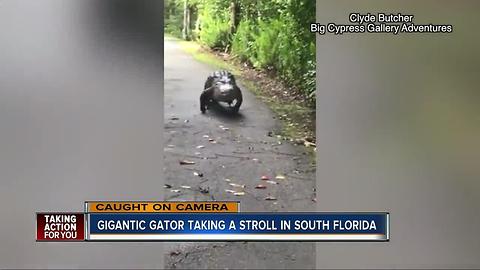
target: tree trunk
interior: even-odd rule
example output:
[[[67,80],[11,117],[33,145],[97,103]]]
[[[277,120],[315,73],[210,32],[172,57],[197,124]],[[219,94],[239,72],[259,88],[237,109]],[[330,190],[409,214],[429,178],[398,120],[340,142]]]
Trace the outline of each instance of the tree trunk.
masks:
[[[189,19],[190,15],[188,5],[188,0],[184,0],[184,12],[183,24],[182,35],[183,39],[188,40],[190,39],[190,24]]]
[[[232,1],[230,5],[230,17],[231,15],[230,22],[230,33],[233,34],[234,34],[238,25],[238,7],[235,2],[236,1]]]
[[[186,23],[187,27],[187,39],[190,40],[191,38],[191,8],[189,7],[187,7],[187,19]]]

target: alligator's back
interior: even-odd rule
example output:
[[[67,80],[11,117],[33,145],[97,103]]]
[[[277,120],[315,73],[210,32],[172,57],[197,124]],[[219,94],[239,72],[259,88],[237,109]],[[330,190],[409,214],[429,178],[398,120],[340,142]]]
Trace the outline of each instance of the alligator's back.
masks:
[[[234,75],[228,71],[224,70],[220,70],[218,71],[214,71],[207,79],[205,83],[204,89],[210,88],[211,87],[218,82],[229,83],[233,85],[236,85],[236,83]]]

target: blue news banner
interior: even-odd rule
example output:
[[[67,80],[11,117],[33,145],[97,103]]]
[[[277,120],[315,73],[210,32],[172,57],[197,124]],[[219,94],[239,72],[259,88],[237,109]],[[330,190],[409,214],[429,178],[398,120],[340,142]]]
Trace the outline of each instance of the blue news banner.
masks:
[[[86,240],[91,241],[389,241],[389,213],[383,213],[180,213],[88,213],[86,218],[87,223]]]

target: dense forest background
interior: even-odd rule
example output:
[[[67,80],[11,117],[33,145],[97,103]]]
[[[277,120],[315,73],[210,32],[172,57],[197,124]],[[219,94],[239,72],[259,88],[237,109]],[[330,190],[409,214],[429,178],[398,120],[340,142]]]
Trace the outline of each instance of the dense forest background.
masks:
[[[315,76],[316,72],[315,45],[315,35],[309,32],[309,23],[315,22],[315,1],[309,0],[238,0],[234,1],[218,0],[166,0],[164,6],[165,32],[186,40],[194,40],[211,49],[229,53],[237,59],[258,69],[267,71],[280,79],[290,87],[291,91],[295,91],[303,96],[313,107],[315,103]]]

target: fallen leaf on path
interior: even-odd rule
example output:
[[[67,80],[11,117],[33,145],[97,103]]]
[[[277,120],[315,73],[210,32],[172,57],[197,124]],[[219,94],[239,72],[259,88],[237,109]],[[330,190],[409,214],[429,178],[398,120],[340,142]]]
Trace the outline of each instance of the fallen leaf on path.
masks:
[[[224,180],[227,182],[231,182],[231,180],[227,178],[227,179]]]
[[[256,162],[260,160],[256,158],[255,158],[254,158],[251,160]]]
[[[200,187],[200,192],[204,194],[210,193],[209,192],[209,187]]]
[[[278,199],[272,196],[268,196],[264,199],[267,200],[276,200]]]
[[[265,175],[261,177],[261,180],[267,180],[271,179],[267,176]]]
[[[280,180],[285,180],[285,176],[283,175],[277,175],[275,178],[275,179]]]
[[[234,193],[237,191],[226,189],[225,191],[228,193]]]
[[[177,256],[181,254],[181,251],[171,251],[170,254],[170,256]]]
[[[238,196],[244,196],[245,194],[245,192],[236,192],[234,193],[233,194],[233,195]]]
[[[172,117],[171,116],[170,120],[179,120],[179,117],[174,117],[176,116]]]
[[[195,162],[186,160],[182,160],[178,162],[181,164],[179,165],[191,165],[195,164]]]
[[[203,135],[203,138],[209,138],[209,135]]]
[[[269,180],[265,182],[272,184],[276,184],[274,185],[278,184],[278,182],[270,180]]]
[[[305,141],[304,144],[306,147],[316,147],[316,144],[314,143],[309,142]]]
[[[165,183],[164,188],[168,188],[166,189],[171,188],[172,188],[172,185],[168,184],[166,184]]]
[[[195,148],[200,149],[201,149],[205,147],[204,145],[199,145]]]
[[[310,142],[314,142],[314,138],[312,137],[305,137],[305,141]]]
[[[170,192],[178,193],[181,191],[177,189],[173,189],[169,191],[172,191]]]
[[[230,186],[236,187],[245,188],[245,185],[242,185],[234,183],[230,183]]]
[[[259,185],[256,186],[255,189],[264,189],[268,188],[264,185],[259,184]]]
[[[295,142],[298,146],[299,145],[304,143],[304,140],[300,139],[295,139],[294,143]]]
[[[188,123],[190,121],[187,119],[183,121],[185,122],[183,123]]]
[[[179,187],[186,189],[191,189],[191,187],[189,186],[183,185]]]
[[[203,173],[194,172],[193,174],[196,176],[203,177]]]

